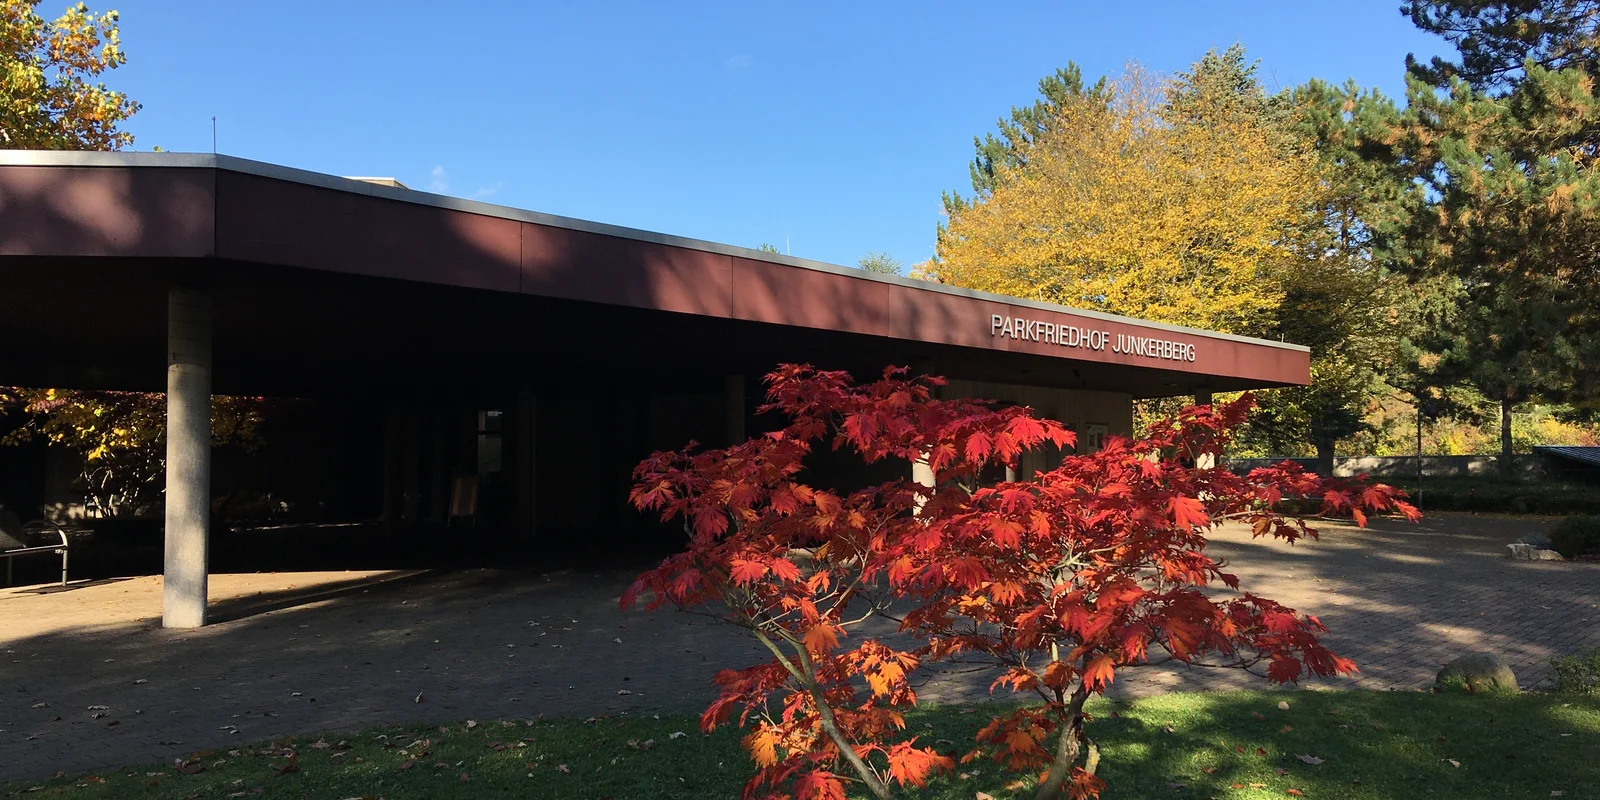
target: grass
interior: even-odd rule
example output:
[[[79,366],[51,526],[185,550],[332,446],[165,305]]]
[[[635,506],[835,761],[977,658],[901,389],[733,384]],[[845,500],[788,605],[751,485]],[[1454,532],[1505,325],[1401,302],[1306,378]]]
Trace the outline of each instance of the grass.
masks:
[[[1593,798],[1600,792],[1600,699],[1552,695],[1480,696],[1361,692],[1305,692],[1174,694],[1128,702],[1098,701],[1091,729],[1104,750],[1101,773],[1111,786],[1104,797],[1246,800],[1295,796],[1365,800],[1424,798]],[[733,729],[702,737],[690,718],[664,716],[543,721],[485,721],[439,726],[399,725],[357,733],[299,737],[195,755],[188,775],[169,765],[150,765],[0,786],[0,796],[32,790],[44,796],[79,798],[441,798],[735,798],[751,770]],[[1025,795],[1027,782],[988,763],[972,763],[907,797],[969,800],[979,791],[1000,798]],[[922,709],[908,717],[910,729],[949,753],[962,748],[992,709],[983,706]],[[292,749],[297,770],[285,770]]]
[[[1577,514],[1600,514],[1600,486],[1544,480],[1524,479],[1507,480],[1494,475],[1424,477],[1422,483],[1422,506],[1425,511],[1469,511],[1499,513],[1558,515]],[[1414,476],[1383,476],[1374,479],[1403,489],[1415,498],[1417,483]]]

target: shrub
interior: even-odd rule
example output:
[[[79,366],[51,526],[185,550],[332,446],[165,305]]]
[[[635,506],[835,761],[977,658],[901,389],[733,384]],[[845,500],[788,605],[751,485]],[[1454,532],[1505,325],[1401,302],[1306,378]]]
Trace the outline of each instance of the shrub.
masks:
[[[1567,558],[1573,558],[1583,555],[1600,554],[1600,516],[1569,516],[1560,521],[1550,530],[1549,537],[1554,549]]]
[[[1600,648],[1589,648],[1579,653],[1554,659],[1551,665],[1555,674],[1554,681],[1556,692],[1583,696],[1600,696]]]

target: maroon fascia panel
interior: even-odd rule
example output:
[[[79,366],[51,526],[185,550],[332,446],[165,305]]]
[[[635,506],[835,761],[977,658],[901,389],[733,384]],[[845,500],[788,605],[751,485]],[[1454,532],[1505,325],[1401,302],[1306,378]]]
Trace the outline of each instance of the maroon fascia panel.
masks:
[[[213,171],[181,168],[132,168],[0,166],[0,255],[29,256],[102,256],[190,258],[211,255],[214,247],[215,180]]]
[[[1128,365],[1270,385],[1308,384],[1310,359],[1304,349],[1034,305],[780,263],[705,249],[538,222],[405,200],[406,195],[336,188],[222,168],[135,166],[11,166],[0,166],[0,255],[106,256],[170,259],[217,258],[825,330],[981,349],[1025,353],[1043,358]]]

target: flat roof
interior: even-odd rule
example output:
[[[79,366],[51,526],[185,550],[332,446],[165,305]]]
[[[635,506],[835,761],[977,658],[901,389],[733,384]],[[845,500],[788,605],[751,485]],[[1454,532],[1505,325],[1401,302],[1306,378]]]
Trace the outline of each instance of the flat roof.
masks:
[[[910,341],[1184,373],[1219,389],[1309,383],[1309,349],[1304,346],[1173,325],[979,291],[731,245],[538,212],[216,154],[0,150],[0,256],[212,258],[425,282],[903,339]],[[1131,353],[1115,352],[1124,336]]]

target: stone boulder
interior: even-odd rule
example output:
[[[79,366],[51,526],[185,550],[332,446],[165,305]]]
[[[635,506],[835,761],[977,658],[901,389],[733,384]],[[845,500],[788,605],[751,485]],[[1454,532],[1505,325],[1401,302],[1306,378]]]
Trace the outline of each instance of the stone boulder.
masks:
[[[1507,545],[1508,550],[1507,557],[1514,560],[1527,560],[1531,561],[1548,560],[1559,561],[1564,559],[1558,552],[1552,549],[1539,548],[1536,545],[1520,542]]]
[[[1437,673],[1435,691],[1464,691],[1470,694],[1489,693],[1514,693],[1520,691],[1514,672],[1500,657],[1488,653],[1473,653],[1458,658],[1448,664]]]

